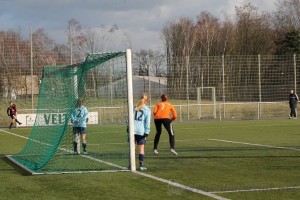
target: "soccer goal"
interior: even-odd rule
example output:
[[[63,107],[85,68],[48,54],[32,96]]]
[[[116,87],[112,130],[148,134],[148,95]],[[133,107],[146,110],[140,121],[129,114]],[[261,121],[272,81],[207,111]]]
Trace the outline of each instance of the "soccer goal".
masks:
[[[120,171],[135,170],[134,140],[127,132],[127,119],[132,125],[133,115],[132,82],[131,49],[125,51],[94,54],[87,54],[84,62],[72,65],[44,67],[42,80],[38,98],[38,105],[34,125],[29,138],[23,149],[19,154],[13,155],[6,155],[10,160],[32,174],[71,173]],[[88,116],[86,140],[86,152],[82,152],[82,140],[73,134],[73,125],[70,119],[72,113],[76,107],[78,100],[84,100],[89,113]],[[79,154],[74,154],[75,147],[74,141],[79,144],[76,148]],[[129,132],[133,134],[133,126],[130,126]]]
[[[198,119],[209,118],[217,119],[216,118],[216,102],[215,87],[197,87],[197,95],[198,113]]]

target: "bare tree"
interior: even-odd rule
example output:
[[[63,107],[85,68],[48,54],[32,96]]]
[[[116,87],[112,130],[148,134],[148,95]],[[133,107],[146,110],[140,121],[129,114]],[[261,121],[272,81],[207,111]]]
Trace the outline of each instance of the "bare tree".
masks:
[[[277,0],[277,2],[275,4],[277,8],[278,9],[274,12],[274,16],[276,19],[275,24],[282,29],[286,29],[287,31],[300,29],[300,1],[298,0]]]
[[[178,21],[170,22],[164,26],[162,32],[164,43],[166,47],[167,59],[168,83],[169,93],[171,93],[175,96],[184,94],[184,91],[188,91],[188,87],[190,83],[189,74],[191,74],[190,67],[190,56],[192,55],[196,42],[197,28],[196,30],[195,25],[192,20],[188,18],[182,17]],[[176,76],[180,78],[174,78],[176,74]]]
[[[142,49],[138,52],[136,52],[134,58],[134,62],[136,66],[134,70],[136,72],[133,72],[139,76],[148,76],[149,74],[149,58],[152,54],[153,53],[152,50],[146,50]]]
[[[86,42],[82,32],[82,28],[80,24],[77,20],[73,19],[70,19],[68,22],[68,27],[66,31],[68,38],[68,42],[70,50],[70,63],[73,64],[74,58],[73,54],[76,54],[80,55],[81,59],[82,61],[84,57],[84,53],[82,50],[82,46],[84,46],[85,42]]]
[[[137,74],[140,76],[149,76],[162,77],[166,75],[165,56],[161,53],[158,51],[148,50],[142,49],[136,53],[134,53],[134,61],[135,65],[134,69],[136,75]]]
[[[21,77],[27,75],[30,68],[30,49],[27,41],[22,39],[21,34],[17,32],[11,31],[0,32],[0,66],[1,72],[0,81],[1,95],[9,99],[15,98],[17,94],[19,96],[23,95],[24,84],[23,83]],[[24,96],[26,97],[27,92]]]
[[[197,40],[204,51],[200,51],[202,52],[200,53],[205,52],[205,55],[208,56],[210,55],[214,44],[216,44],[216,40],[218,39],[220,31],[220,25],[217,18],[213,16],[213,15],[206,11],[204,11],[197,16],[197,30],[198,40]]]
[[[54,51],[56,45],[54,41],[51,39],[49,37],[45,31],[44,29],[37,29],[36,31],[32,33],[32,37],[33,43],[32,42],[33,48],[33,55],[34,67],[37,71],[41,72],[43,67],[46,66],[51,66],[55,65],[64,64],[66,63],[66,60],[60,61],[55,58],[55,54],[53,53],[53,49]]]
[[[221,24],[219,37],[220,49],[221,50],[220,53],[221,55],[232,54],[234,53],[235,40],[236,36],[236,25],[227,17],[223,23]],[[214,54],[217,55],[219,54]]]
[[[151,64],[150,73],[157,77],[165,77],[166,75],[166,68],[165,55],[161,53],[158,51],[154,51],[153,54],[152,61],[151,59]]]
[[[236,53],[242,55],[249,55],[264,54],[272,52],[275,48],[274,42],[274,36],[271,27],[271,20],[270,22],[271,17],[268,13],[264,12],[261,15],[258,11],[258,8],[250,3],[235,8],[236,12],[237,22],[237,38],[236,49],[237,49]]]
[[[277,9],[276,10],[273,14],[272,19],[273,26],[275,38],[276,47],[276,54],[284,54],[286,51],[285,38],[287,34],[292,32],[296,30],[300,30],[300,1],[298,0],[277,0],[275,4]]]
[[[206,57],[206,63],[202,71],[199,75],[201,74],[201,85],[203,88],[204,82],[203,84],[204,79],[204,75],[203,71],[205,70],[207,72],[206,77],[207,85],[210,85],[210,78],[209,80],[210,74],[210,55],[212,50],[214,46],[217,47],[217,43],[220,31],[220,25],[217,18],[212,15],[209,12],[205,11],[199,14],[197,18],[197,36],[198,34],[197,42],[199,43],[200,49],[204,50],[204,54]],[[201,54],[203,51],[201,51],[200,56]],[[207,70],[204,69],[206,68]]]

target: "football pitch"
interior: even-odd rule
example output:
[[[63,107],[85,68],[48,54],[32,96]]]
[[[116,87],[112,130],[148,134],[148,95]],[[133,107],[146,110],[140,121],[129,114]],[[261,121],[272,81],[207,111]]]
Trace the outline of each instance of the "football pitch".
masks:
[[[1,199],[143,199],[232,199],[236,200],[285,199],[300,199],[300,120],[257,120],[249,121],[174,123],[176,147],[179,156],[174,156],[170,153],[167,132],[163,130],[158,149],[159,155],[154,155],[152,151],[155,128],[153,124],[145,149],[145,165],[149,170],[135,173],[130,172],[92,173],[29,176],[8,161],[4,155],[20,153],[32,129],[24,128],[10,129],[4,128],[0,129],[0,189]],[[92,137],[88,138],[88,145],[92,145],[97,143]]]

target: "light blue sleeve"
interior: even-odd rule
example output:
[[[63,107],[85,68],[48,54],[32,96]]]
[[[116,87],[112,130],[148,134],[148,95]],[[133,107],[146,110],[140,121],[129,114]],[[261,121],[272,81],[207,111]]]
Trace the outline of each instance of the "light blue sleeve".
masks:
[[[84,117],[85,119],[88,118],[88,111],[86,107],[84,107]]]
[[[144,127],[145,133],[148,134],[150,133],[151,119],[151,111],[149,107],[145,107],[146,115],[145,113]]]
[[[86,127],[86,121],[88,117],[88,111],[86,107],[83,107],[83,115],[81,119],[82,126],[85,127]]]

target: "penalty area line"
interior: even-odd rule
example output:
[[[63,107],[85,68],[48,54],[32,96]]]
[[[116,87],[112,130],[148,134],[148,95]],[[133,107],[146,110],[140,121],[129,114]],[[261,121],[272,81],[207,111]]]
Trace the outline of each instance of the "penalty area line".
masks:
[[[300,189],[300,186],[292,186],[290,187],[281,187],[269,188],[253,189],[238,190],[224,191],[213,191],[210,193],[232,193],[247,192],[265,191],[280,190],[295,189]]]
[[[6,131],[2,129],[0,129],[0,131],[7,133],[11,135],[12,135],[23,138],[24,139],[30,139],[28,137],[22,136],[8,131]]]
[[[154,180],[169,184],[170,185],[186,190],[196,193],[201,194],[205,196],[211,197],[211,198],[219,200],[229,200],[229,199],[219,196],[210,192],[208,192],[198,189],[187,186],[171,181],[161,178],[148,174],[137,171],[136,171],[133,173],[149,178],[154,179]]]
[[[291,150],[300,151],[300,149],[296,148],[285,147],[275,146],[269,145],[257,144],[253,143],[241,142],[226,140],[219,139],[207,138],[207,140],[222,142],[230,143],[241,144],[253,146],[256,146],[265,147],[279,149]]]

